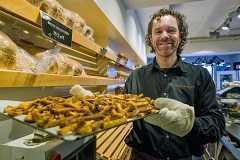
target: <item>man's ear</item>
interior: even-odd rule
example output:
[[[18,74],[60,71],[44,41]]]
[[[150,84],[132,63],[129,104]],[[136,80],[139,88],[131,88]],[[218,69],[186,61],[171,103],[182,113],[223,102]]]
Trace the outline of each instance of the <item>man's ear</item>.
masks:
[[[179,43],[178,41],[179,45],[182,40],[180,33],[179,34]]]
[[[150,35],[148,35],[149,39],[152,45],[152,36]]]

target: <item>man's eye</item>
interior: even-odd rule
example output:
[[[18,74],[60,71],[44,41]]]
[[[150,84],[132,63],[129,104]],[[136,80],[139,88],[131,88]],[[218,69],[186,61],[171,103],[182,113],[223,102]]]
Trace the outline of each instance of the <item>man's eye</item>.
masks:
[[[171,33],[175,33],[176,31],[173,29],[171,29],[167,32]]]

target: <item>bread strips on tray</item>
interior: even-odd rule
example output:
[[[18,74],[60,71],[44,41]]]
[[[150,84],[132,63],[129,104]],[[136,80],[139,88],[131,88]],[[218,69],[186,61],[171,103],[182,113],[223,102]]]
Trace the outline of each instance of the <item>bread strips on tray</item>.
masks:
[[[23,102],[16,106],[6,106],[3,112],[12,117],[15,117],[25,115],[22,119],[23,123],[31,124],[49,133],[53,134],[66,140],[73,140],[97,133],[98,132],[127,123],[156,113],[157,111],[154,106],[154,100],[147,97],[143,97],[143,95],[133,95],[127,94],[113,95],[107,94],[103,95],[99,94],[94,94],[94,96],[73,96],[68,98],[56,97],[47,97],[39,99],[33,101]]]

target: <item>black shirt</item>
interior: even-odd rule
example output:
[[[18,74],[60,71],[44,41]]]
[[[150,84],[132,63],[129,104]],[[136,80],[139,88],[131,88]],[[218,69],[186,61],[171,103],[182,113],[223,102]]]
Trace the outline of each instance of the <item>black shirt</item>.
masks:
[[[193,128],[186,136],[182,137],[177,136],[166,131],[157,126],[149,124],[142,119],[134,122],[132,130],[124,141],[130,146],[133,147],[139,151],[144,152],[154,157],[162,159],[174,159],[188,157],[192,155],[198,156],[202,155],[204,150],[203,145],[208,143],[212,143],[218,141],[222,137],[225,126],[224,116],[220,110],[216,98],[216,92],[214,83],[208,71],[204,68],[183,62],[179,56],[178,61],[173,68],[165,69],[159,68],[155,58],[152,64],[150,64],[136,70],[131,73],[125,85],[125,93],[138,94],[142,94],[146,97],[150,97],[154,99],[161,97],[165,97],[172,98],[194,107],[195,113],[195,119]]]

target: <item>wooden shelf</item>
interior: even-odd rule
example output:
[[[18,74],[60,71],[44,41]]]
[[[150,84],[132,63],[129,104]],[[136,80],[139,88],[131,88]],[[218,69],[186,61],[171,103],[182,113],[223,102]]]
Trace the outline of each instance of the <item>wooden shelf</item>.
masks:
[[[0,87],[33,87],[54,86],[71,86],[77,84],[89,86],[105,85],[118,84],[124,84],[124,82],[125,81],[112,78],[103,77],[97,76],[73,76],[63,75],[45,74],[41,74],[37,75],[35,74],[16,71],[14,71],[0,70]]]
[[[36,7],[32,5],[25,0],[9,0],[7,1],[0,1],[0,9],[10,13],[11,14],[19,18],[40,28],[40,10]],[[132,64],[133,66],[132,62],[134,65],[143,64],[135,60],[135,59],[139,58],[137,56],[133,58],[130,58],[128,63],[126,63],[122,60],[119,60],[115,54],[108,52],[107,53],[103,55],[101,51],[102,47],[99,45],[89,40],[73,30],[73,34],[72,41],[75,43],[84,47],[85,47],[85,49],[89,50],[106,58],[131,70],[133,69]]]
[[[99,44],[102,45],[100,41],[102,40],[111,39],[121,46],[120,51],[121,51],[125,52],[131,62],[135,65],[145,65],[142,59],[138,56],[136,52],[131,46],[127,40],[122,35],[112,23],[98,6],[94,0],[77,0],[69,2],[69,0],[58,0],[58,2],[64,6],[64,7],[73,11],[77,13],[86,20],[87,24],[94,29],[94,37],[96,37],[96,39],[100,38]]]

